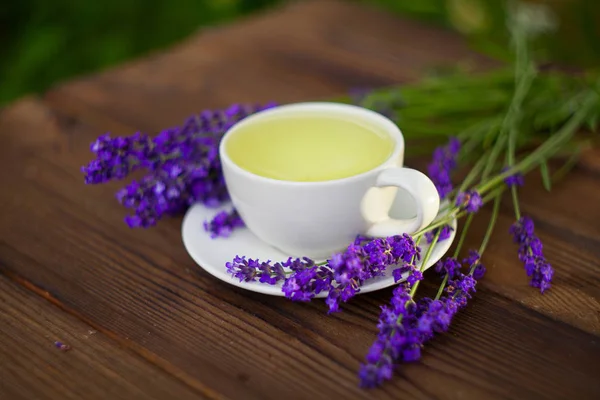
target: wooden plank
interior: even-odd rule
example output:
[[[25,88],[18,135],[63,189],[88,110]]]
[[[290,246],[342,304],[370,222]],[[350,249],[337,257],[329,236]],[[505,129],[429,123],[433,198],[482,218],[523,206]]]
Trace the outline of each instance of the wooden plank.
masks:
[[[356,298],[343,314],[327,317],[323,302],[305,305],[246,292],[215,280],[194,266],[180,243],[179,229],[181,221],[178,217],[148,231],[130,230],[122,224],[122,209],[110,200],[116,187],[85,187],[76,168],[87,160],[87,142],[99,132],[83,124],[67,124],[59,116],[60,138],[72,138],[68,144],[57,147],[25,137],[28,145],[7,150],[2,159],[10,168],[0,168],[2,186],[12,188],[0,196],[4,214],[0,230],[0,268],[5,274],[26,279],[61,301],[62,305],[123,339],[126,346],[141,355],[150,352],[163,369],[182,371],[188,384],[207,387],[230,398],[277,398],[281,396],[326,398],[337,396],[363,398],[373,394],[357,390],[355,373],[373,337],[378,306],[390,296],[389,290]],[[490,246],[491,256],[486,258],[491,273],[473,306],[459,318],[450,335],[433,342],[422,364],[405,367],[402,375],[376,393],[381,398],[393,398],[403,391],[416,398],[442,397],[491,398],[540,397],[545,395],[577,393],[580,398],[593,398],[599,391],[594,375],[600,359],[597,336],[554,320],[556,307],[588,332],[595,332],[594,324],[588,325],[584,302],[576,302],[577,311],[552,300],[535,312],[509,298],[538,297],[526,284],[519,265],[505,259],[515,251],[502,242],[501,247]],[[576,189],[578,197],[594,199],[597,189],[582,175]],[[560,275],[581,267],[581,261],[555,264]],[[566,292],[579,281],[565,279],[557,290]],[[568,242],[562,246],[574,254],[578,249]],[[47,130],[42,123],[35,131],[44,136]],[[18,112],[6,111],[15,122]],[[504,215],[502,224],[510,223],[511,217]],[[544,241],[553,235],[542,231]],[[553,299],[553,292],[541,299]]]
[[[203,396],[161,369],[120,346],[105,335],[46,301],[41,297],[8,280],[5,276],[0,275],[0,370],[0,398],[7,400],[28,399],[104,399],[108,397],[116,399],[162,399],[166,398],[195,399]],[[63,351],[56,347],[55,340],[67,345],[71,350]]]
[[[461,315],[450,334],[433,342],[422,364],[407,366],[399,377],[376,393],[357,390],[355,373],[373,337],[378,306],[390,296],[389,290],[356,298],[344,314],[326,317],[322,302],[306,305],[245,292],[215,280],[197,268],[184,251],[180,237],[180,218],[167,221],[148,231],[131,231],[122,224],[123,211],[112,198],[117,186],[85,187],[77,168],[89,160],[88,143],[105,128],[128,134],[135,129],[157,130],[207,106],[220,106],[236,101],[296,101],[338,94],[353,86],[382,84],[415,78],[426,67],[471,57],[458,38],[352,5],[330,1],[293,4],[284,11],[204,34],[167,53],[57,88],[42,99],[25,99],[0,114],[0,134],[7,146],[0,147],[0,185],[10,189],[0,192],[0,270],[16,279],[25,280],[49,292],[66,309],[114,334],[131,350],[151,360],[194,387],[207,387],[230,398],[301,398],[362,397],[397,398],[401,393],[416,398],[597,398],[600,391],[593,372],[599,368],[597,305],[598,260],[596,246],[600,236],[594,221],[600,196],[594,175],[579,170],[549,197],[532,184],[523,193],[524,210],[536,217],[541,238],[550,246],[546,254],[557,270],[557,287],[543,298],[526,286],[526,280],[505,232],[513,218],[506,205],[486,260],[490,272],[473,306]],[[486,224],[484,212],[467,244],[475,246]],[[569,206],[575,199],[580,199],[576,210]]]

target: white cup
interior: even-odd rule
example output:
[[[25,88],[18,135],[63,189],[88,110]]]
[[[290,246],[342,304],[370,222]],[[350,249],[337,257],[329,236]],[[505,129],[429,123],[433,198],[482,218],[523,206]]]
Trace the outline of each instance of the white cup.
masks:
[[[397,125],[380,114],[364,108],[338,103],[310,102],[285,105],[261,111],[242,120],[230,128],[225,134],[220,145],[220,154],[226,185],[234,205],[248,228],[263,241],[291,256],[305,256],[317,259],[324,259],[348,246],[358,234],[380,237],[416,232],[430,224],[438,213],[440,201],[438,193],[432,181],[424,174],[416,170],[402,167],[404,155],[404,139]],[[283,117],[309,114],[335,116],[384,130],[394,140],[395,146],[392,155],[380,165],[366,172],[345,178],[326,181],[305,182],[276,180],[254,174],[236,165],[227,154],[226,147],[228,140],[246,127],[256,124],[274,116]],[[414,202],[417,216],[406,219],[394,219],[387,215],[397,193],[402,203]]]

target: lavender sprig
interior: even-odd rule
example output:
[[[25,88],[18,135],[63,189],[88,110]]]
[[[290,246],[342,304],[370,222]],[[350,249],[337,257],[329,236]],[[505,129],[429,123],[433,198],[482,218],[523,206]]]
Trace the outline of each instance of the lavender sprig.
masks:
[[[259,282],[273,285],[277,282],[285,278],[285,274],[282,263],[271,264],[271,261],[261,262],[258,260],[248,259],[244,256],[236,256],[232,262],[226,263],[227,272],[240,281],[250,282],[258,280]]]
[[[421,347],[437,333],[447,332],[453,318],[459,310],[465,307],[475,289],[476,281],[471,273],[465,275],[459,271],[460,267],[456,268],[457,260],[447,259],[440,265],[452,266],[450,270],[441,269],[444,273],[453,275],[444,291],[445,295],[437,299],[425,298],[415,301],[409,292],[407,285],[400,285],[394,291],[389,305],[382,306],[378,326],[379,332],[366,357],[366,363],[361,366],[359,373],[360,385],[365,388],[372,388],[380,385],[386,380],[391,379],[395,367],[402,362],[413,362],[421,359]]]
[[[428,166],[428,175],[435,185],[438,191],[440,198],[443,199],[451,193],[453,189],[451,178],[451,174],[456,167],[458,156],[461,146],[460,140],[452,136],[449,141],[445,146],[441,146],[435,149],[432,162]]]
[[[520,260],[524,263],[526,273],[530,278],[530,286],[538,288],[542,294],[551,287],[551,283],[554,273],[553,269],[546,259],[543,253],[543,247],[541,241],[535,234],[535,229],[533,220],[527,216],[523,216],[511,226],[510,232],[513,237],[514,242],[519,245],[518,255]]]
[[[245,106],[236,104],[224,110],[206,110],[198,115],[188,118],[182,126],[163,130],[154,138],[138,133],[132,136],[111,138],[108,134],[99,137],[91,146],[91,150],[97,157],[86,166],[82,167],[86,184],[97,184],[126,178],[131,172],[144,169],[149,173],[118,192],[117,197],[124,206],[133,210],[134,214],[127,217],[126,221],[130,227],[151,227],[164,215],[172,215],[182,212],[193,203],[201,203],[210,207],[218,206],[229,199],[222,172],[218,151],[218,147],[222,136],[231,126],[252,113],[276,106],[271,103],[263,106]]]
[[[322,292],[328,292],[326,301],[330,313],[339,311],[339,303],[346,302],[358,293],[363,283],[369,279],[383,275],[388,268],[397,267],[393,272],[395,278],[407,272],[415,273],[409,274],[408,281],[413,282],[422,279],[422,275],[414,266],[414,261],[419,259],[420,250],[410,235],[405,234],[386,238],[373,239],[366,241],[361,236],[343,252],[334,254],[330,259],[320,265],[307,258],[299,259],[291,258],[284,262],[279,263],[282,267],[290,270],[291,274],[287,277],[281,274],[272,273],[272,279],[266,283],[275,284],[283,281],[282,290],[286,297],[295,301],[309,301],[316,295]],[[248,282],[260,279],[267,268],[279,268],[269,261],[247,260],[243,257],[237,257],[226,265],[228,272],[237,278]]]

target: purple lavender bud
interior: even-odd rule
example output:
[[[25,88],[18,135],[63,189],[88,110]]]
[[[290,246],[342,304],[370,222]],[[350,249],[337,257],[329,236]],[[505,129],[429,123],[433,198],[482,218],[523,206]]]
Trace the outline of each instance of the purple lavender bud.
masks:
[[[474,279],[478,281],[478,280],[482,279],[486,272],[486,269],[484,265],[482,264],[477,264],[473,270],[473,271],[472,275]]]
[[[285,279],[285,272],[281,263],[276,263],[272,265],[270,261],[264,262],[260,262],[259,260],[247,259],[243,256],[236,256],[232,262],[226,263],[227,272],[232,275],[240,281],[251,282],[258,280],[258,281],[272,285]]]
[[[409,362],[418,360],[420,356],[420,350],[425,336],[421,330],[429,331],[432,323],[424,318],[421,322],[417,315],[422,311],[410,299],[406,286],[400,286],[394,289],[391,306],[383,306],[378,323],[379,335],[371,347],[365,364],[361,365],[359,376],[361,387],[370,388],[381,385],[386,380],[391,379],[394,365],[399,362]]]
[[[455,258],[449,257],[438,262],[435,267],[436,272],[440,273],[442,276],[446,275],[450,278],[454,277],[454,276],[461,268],[461,264]]]
[[[481,255],[476,251],[471,249],[470,251],[469,249],[469,256],[464,259],[463,259],[462,263],[468,266],[472,266],[476,264],[480,261],[481,257]]]
[[[454,189],[450,178],[451,174],[457,165],[457,159],[461,146],[460,141],[456,138],[452,137],[446,145],[437,148],[433,153],[433,158],[427,169],[428,175],[435,185],[438,191],[440,198],[443,199]]]
[[[119,180],[124,178],[131,172],[140,167],[140,155],[147,151],[151,141],[148,136],[137,133],[131,136],[111,138],[109,133],[98,137],[96,141],[91,144],[90,149],[96,156],[96,159],[91,161],[87,166],[82,167],[82,171],[85,175],[85,184],[95,184],[107,182],[111,180]]]
[[[519,259],[523,262],[526,273],[530,278],[530,285],[539,289],[542,294],[551,287],[551,283],[554,275],[554,271],[550,264],[547,262],[543,253],[543,247],[541,241],[535,234],[534,222],[530,217],[523,216],[511,226],[509,232],[513,237],[513,241],[519,245],[518,253]]]
[[[204,222],[204,229],[211,234],[211,238],[224,237],[229,237],[233,230],[239,227],[243,227],[244,223],[236,210],[232,209],[231,211],[221,211],[214,216],[212,220]]]
[[[298,270],[287,279],[286,279],[282,289],[286,297],[294,301],[309,301],[317,294],[330,288],[330,284],[332,280],[332,271],[326,268],[319,266],[313,266],[305,269]]]
[[[475,190],[470,190],[470,191],[458,193],[456,200],[456,206],[461,208],[470,213],[476,213],[483,204],[482,198],[479,193]]]
[[[524,178],[522,174],[518,172],[514,174],[509,176],[504,179],[505,184],[509,187],[516,186],[523,186],[524,184]],[[503,173],[509,170],[509,166],[505,167],[500,171]]]
[[[445,225],[440,228],[436,228],[430,231],[425,233],[425,238],[426,236],[427,243],[431,243],[433,240],[438,231],[441,229],[441,230],[440,234],[438,238],[438,242],[440,242],[449,238],[454,230],[450,225]]]

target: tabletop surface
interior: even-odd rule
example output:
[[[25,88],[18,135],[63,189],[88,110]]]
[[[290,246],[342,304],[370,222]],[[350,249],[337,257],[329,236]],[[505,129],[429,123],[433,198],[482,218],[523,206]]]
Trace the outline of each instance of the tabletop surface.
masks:
[[[466,43],[450,32],[395,17],[375,9],[334,0],[299,1],[224,27],[206,29],[177,46],[104,72],[62,84],[41,95],[25,97],[2,109],[0,119],[0,399],[188,399],[201,398],[264,399],[391,398],[440,399],[599,399],[600,391],[600,155],[587,153],[571,175],[548,195],[536,177],[522,190],[522,210],[535,220],[547,257],[557,271],[552,291],[542,296],[529,287],[507,230],[514,218],[508,204],[501,210],[498,225],[484,259],[488,272],[471,304],[455,318],[450,331],[427,344],[422,362],[400,367],[394,379],[378,390],[364,391],[357,386],[357,370],[376,334],[377,308],[391,297],[390,289],[353,298],[342,313],[328,316],[323,301],[301,304],[245,291],[214,279],[194,264],[181,243],[181,216],[163,221],[152,230],[130,230],[123,222],[125,211],[113,197],[118,185],[85,186],[79,168],[90,160],[89,143],[101,133],[130,134],[139,130],[151,133],[180,123],[190,114],[239,102],[286,102],[326,98],[359,86],[376,86],[416,80],[430,66],[466,63],[485,69],[494,64],[468,50]],[[475,246],[486,227],[488,210],[483,210],[467,240]],[[70,351],[60,351],[53,343],[58,340],[70,346]]]

